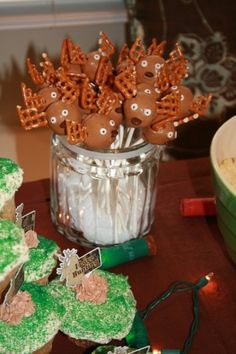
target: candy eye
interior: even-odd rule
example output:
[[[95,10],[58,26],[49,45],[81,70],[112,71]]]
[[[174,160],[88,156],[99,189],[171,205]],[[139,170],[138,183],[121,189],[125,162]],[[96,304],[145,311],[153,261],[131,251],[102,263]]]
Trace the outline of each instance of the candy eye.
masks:
[[[144,109],[144,115],[146,116],[150,116],[152,112],[151,109]]]
[[[95,60],[99,60],[100,59],[100,55],[99,54],[95,54],[94,57]]]
[[[63,114],[61,115],[65,117],[68,116],[68,112],[69,113],[67,109],[65,109],[61,112]]]
[[[171,132],[168,132],[167,136],[169,139],[173,138],[174,135],[173,132],[169,131]]]
[[[180,97],[180,101],[183,101],[184,100],[184,96],[183,93]]]
[[[145,89],[144,92],[148,94],[151,94],[151,90],[149,89]]]
[[[160,71],[161,65],[160,63],[156,63],[155,66],[155,67],[158,71],[159,69]]]
[[[100,134],[102,135],[106,135],[107,131],[107,129],[103,128],[100,129]]]
[[[51,93],[51,98],[53,98],[53,99],[57,97],[57,93],[54,91],[52,92]]]
[[[142,60],[141,65],[143,67],[147,67],[148,63],[146,60]]]
[[[114,120],[110,120],[109,122],[112,127],[116,126],[115,125],[115,121]]]
[[[131,109],[134,111],[138,109],[138,104],[134,103],[131,105]]]
[[[50,118],[50,122],[53,124],[55,124],[57,121],[56,116],[55,118],[54,116]]]
[[[172,90],[177,90],[178,87],[174,85],[174,86],[171,87]]]
[[[156,93],[160,94],[160,90],[157,88],[154,89]]]

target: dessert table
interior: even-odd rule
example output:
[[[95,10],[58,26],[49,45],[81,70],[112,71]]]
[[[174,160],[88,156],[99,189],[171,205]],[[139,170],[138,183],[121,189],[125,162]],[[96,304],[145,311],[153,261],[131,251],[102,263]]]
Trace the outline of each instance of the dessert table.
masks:
[[[236,352],[236,267],[229,259],[220,233],[217,226],[215,216],[189,217],[182,216],[180,212],[180,202],[182,198],[206,197],[213,196],[213,190],[209,159],[205,157],[196,159],[165,162],[161,163],[158,178],[158,190],[155,214],[155,219],[151,232],[157,242],[157,255],[143,258],[115,267],[111,271],[127,275],[132,289],[137,301],[137,309],[142,310],[150,302],[167,290],[172,283],[178,280],[183,280],[195,282],[204,275],[214,271],[214,276],[211,282],[204,288],[199,291],[200,301],[200,318],[198,330],[189,353],[194,354],[231,354]],[[189,333],[189,329],[192,321],[192,300],[191,293],[174,294],[154,309],[145,321],[152,349],[183,349],[183,344]],[[78,248],[78,254],[82,255],[88,250],[71,242],[58,233],[50,218],[49,207],[50,200],[48,179],[25,183],[16,194],[17,204],[24,202],[24,212],[36,209],[36,232],[56,241],[62,249],[67,248]],[[52,354],[66,354],[81,353],[86,350],[78,348],[72,343],[68,341],[65,335],[60,333],[56,336],[53,346]]]

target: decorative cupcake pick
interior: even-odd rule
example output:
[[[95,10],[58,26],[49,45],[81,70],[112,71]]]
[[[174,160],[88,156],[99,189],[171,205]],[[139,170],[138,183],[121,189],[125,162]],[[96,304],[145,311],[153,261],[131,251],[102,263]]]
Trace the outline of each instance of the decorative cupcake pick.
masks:
[[[67,287],[74,287],[81,283],[81,278],[85,275],[93,271],[101,266],[101,259],[100,248],[96,248],[91,251],[80,257],[77,255],[77,250],[73,248],[74,249],[69,249],[63,250],[63,255],[58,256],[61,265],[57,268],[57,272],[60,276],[60,281],[65,282]]]

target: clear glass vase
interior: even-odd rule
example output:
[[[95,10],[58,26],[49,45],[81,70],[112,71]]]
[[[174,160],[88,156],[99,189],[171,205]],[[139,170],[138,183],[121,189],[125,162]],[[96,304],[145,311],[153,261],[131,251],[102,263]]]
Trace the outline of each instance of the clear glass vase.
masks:
[[[64,137],[53,135],[51,146],[51,217],[59,232],[65,235],[68,239],[90,247],[98,246],[102,247],[122,243],[146,235],[150,230],[153,221],[156,198],[157,176],[161,150],[159,146],[143,143],[133,147],[115,151],[109,150],[91,150],[78,146],[68,144]]]

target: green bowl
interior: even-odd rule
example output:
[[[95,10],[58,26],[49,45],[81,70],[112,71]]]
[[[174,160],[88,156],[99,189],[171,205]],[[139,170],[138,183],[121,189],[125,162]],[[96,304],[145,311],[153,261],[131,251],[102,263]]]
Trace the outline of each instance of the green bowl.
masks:
[[[212,140],[210,150],[210,157],[212,169],[212,174],[215,191],[217,214],[217,222],[222,235],[223,236],[228,253],[233,262],[236,263],[236,192],[223,175],[219,167],[220,163],[227,158],[236,158],[236,115],[234,117],[225,122],[216,132]]]

